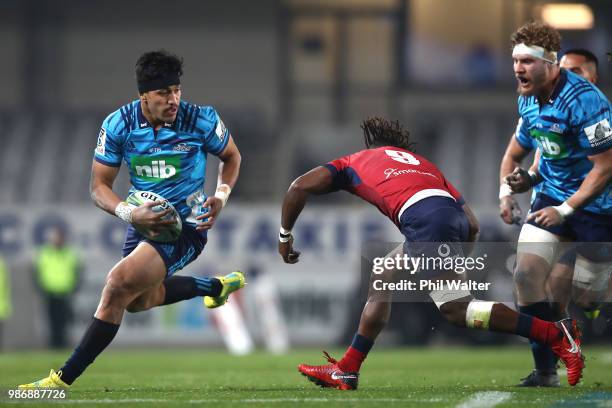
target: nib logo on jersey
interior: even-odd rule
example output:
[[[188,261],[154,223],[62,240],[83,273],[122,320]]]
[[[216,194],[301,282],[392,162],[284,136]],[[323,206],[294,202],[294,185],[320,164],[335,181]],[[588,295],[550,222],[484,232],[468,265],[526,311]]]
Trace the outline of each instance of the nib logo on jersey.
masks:
[[[561,159],[567,157],[569,153],[568,149],[567,149],[563,140],[562,135],[537,129],[531,129],[530,132],[531,136],[539,142],[539,146],[544,157],[552,159]]]
[[[136,156],[131,159],[130,165],[132,174],[145,181],[154,182],[160,182],[166,180],[177,178],[180,173],[180,158],[173,156],[158,156],[154,157],[146,156]]]

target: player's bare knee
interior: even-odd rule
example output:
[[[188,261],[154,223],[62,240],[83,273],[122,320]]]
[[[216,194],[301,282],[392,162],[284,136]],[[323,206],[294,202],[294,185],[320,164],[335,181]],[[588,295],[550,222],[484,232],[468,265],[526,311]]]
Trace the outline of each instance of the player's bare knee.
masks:
[[[542,286],[546,278],[546,271],[541,271],[528,265],[518,265],[515,271],[514,276],[514,282],[517,287],[522,288],[532,288],[537,285]]]
[[[112,277],[107,280],[104,289],[109,297],[116,299],[128,297],[131,292],[130,288],[123,279],[119,278],[114,278]]]
[[[133,300],[127,305],[126,310],[131,313],[135,313],[148,310],[152,308],[160,305],[163,303],[165,291],[164,289],[159,287],[145,292]]]
[[[146,301],[143,300],[139,298],[137,298],[131,302],[127,305],[125,310],[130,313],[135,313],[147,310],[148,309],[146,306]]]
[[[146,302],[138,301],[134,301],[127,305],[127,306],[125,310],[130,313],[136,313],[144,311],[151,309],[151,306],[148,306]]]
[[[127,300],[129,297],[129,293],[126,291],[119,285],[112,281],[107,281],[102,293],[102,298],[100,304],[101,307],[105,309],[116,308],[123,308],[127,304]]]
[[[129,257],[122,259],[121,263],[114,267],[109,273],[107,277],[106,284],[116,288],[118,288],[126,292],[139,292],[138,282],[132,277],[132,273],[137,266]]]
[[[102,298],[105,305],[120,306],[126,306],[136,291],[134,284],[129,281],[125,272],[124,268],[116,267],[108,274],[104,289]]]

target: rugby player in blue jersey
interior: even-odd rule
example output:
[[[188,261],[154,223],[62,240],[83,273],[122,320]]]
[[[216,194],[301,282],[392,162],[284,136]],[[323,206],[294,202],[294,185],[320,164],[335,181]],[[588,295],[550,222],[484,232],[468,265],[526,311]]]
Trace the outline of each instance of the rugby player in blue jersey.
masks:
[[[612,131],[610,127],[610,102],[595,86],[580,76],[559,67],[556,55],[560,48],[560,34],[553,28],[537,21],[520,27],[512,36],[514,70],[518,83],[519,124],[508,146],[501,165],[502,183],[500,190],[501,214],[506,222],[511,221],[515,201],[511,196],[512,190],[506,179],[532,149],[537,148],[542,152],[537,171],[531,175],[537,192],[529,214],[520,234],[515,279],[518,305],[521,311],[549,321],[554,320],[553,310],[547,299],[546,283],[551,267],[561,254],[560,243],[565,241],[588,242],[612,242],[612,204],[610,178],[612,167]],[[556,386],[558,382],[554,357],[546,347],[532,345],[537,369],[520,384],[526,386]],[[584,245],[577,251],[584,256],[583,274],[591,286],[603,278],[612,266],[610,257],[603,252]],[[568,372],[569,383],[580,380]]]
[[[574,268],[576,261],[576,250],[568,250],[559,259],[552,269],[547,282],[547,289],[549,293],[549,299],[553,304],[554,320],[558,320],[568,315],[567,309],[571,298],[580,307],[587,318],[594,319],[598,317],[600,313],[601,302],[605,297],[607,284],[602,280],[600,287],[591,287],[590,282],[582,282],[581,270],[580,265],[583,261],[579,258],[579,264],[578,273],[574,274]],[[565,51],[559,62],[560,67],[578,74],[593,84],[597,84],[598,76],[598,58],[589,50],[577,48]],[[529,169],[516,168],[509,177],[505,177],[507,173],[503,168],[501,176],[511,188],[513,193],[523,193],[538,185],[537,173],[541,154],[539,149],[536,149],[533,162]],[[537,187],[532,194],[532,201],[537,197]],[[508,224],[512,220],[507,219]]]
[[[59,370],[51,370],[49,376],[19,388],[68,388],[112,341],[118,331],[124,312],[137,312],[203,295],[206,307],[213,308],[223,305],[231,293],[245,285],[244,275],[237,271],[216,279],[172,275],[198,257],[207,242],[207,230],[212,227],[237,180],[241,156],[229,132],[213,107],[195,105],[181,100],[182,59],[163,50],[144,53],[135,64],[139,97],[109,115],[103,122],[94,156],[91,181],[91,197],[98,207],[128,223],[122,259],[108,273],[97,310],[87,330],[71,356]],[[152,191],[168,200],[180,215],[183,225],[181,233],[176,241],[162,243],[142,236],[133,226],[158,232],[176,222],[162,220],[171,211],[155,212],[151,209],[162,202],[149,202],[134,208],[125,203],[112,189],[122,161],[128,166],[132,186],[131,191],[142,190]],[[207,198],[203,191],[207,156],[208,152],[220,158],[218,185],[215,195]]]

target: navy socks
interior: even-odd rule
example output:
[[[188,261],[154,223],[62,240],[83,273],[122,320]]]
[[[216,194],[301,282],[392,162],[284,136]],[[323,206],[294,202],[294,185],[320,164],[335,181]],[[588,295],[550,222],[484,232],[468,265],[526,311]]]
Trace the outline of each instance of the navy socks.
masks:
[[[556,365],[557,359],[550,347],[546,346],[532,340],[530,340],[534,360],[536,369],[546,373],[556,372]],[[546,321],[553,321],[553,311],[548,301],[542,301],[526,306],[520,306],[519,309],[521,313],[536,317]]]
[[[94,317],[92,321],[78,345],[64,365],[60,369],[62,373],[61,380],[68,384],[72,384],[111,342],[117,333],[120,326],[116,324],[105,322]],[[222,285],[218,278],[202,278],[182,276],[172,276],[164,281],[166,293],[164,305],[178,302],[179,301],[193,298],[197,296],[217,296],[221,293]]]
[[[166,305],[193,298],[197,296],[209,296],[216,297],[221,293],[222,285],[218,278],[202,278],[186,276],[172,276],[164,281],[164,285],[166,290],[165,298],[163,304]]]
[[[60,370],[62,371],[61,380],[68,384],[72,384],[95,359],[111,342],[114,338],[120,326],[115,324],[105,322],[94,317],[83,337],[81,341],[65,364]]]

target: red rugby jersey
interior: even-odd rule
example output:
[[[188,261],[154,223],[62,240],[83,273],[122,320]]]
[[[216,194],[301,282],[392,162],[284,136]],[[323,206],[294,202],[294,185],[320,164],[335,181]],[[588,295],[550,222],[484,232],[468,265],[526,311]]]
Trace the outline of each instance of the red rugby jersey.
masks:
[[[399,224],[400,211],[423,198],[431,196],[448,196],[463,204],[464,200],[459,192],[445,178],[441,171],[432,163],[421,156],[401,148],[389,146],[364,150],[334,160],[324,165],[331,171],[336,189],[343,189],[361,198],[374,205],[396,224]]]

